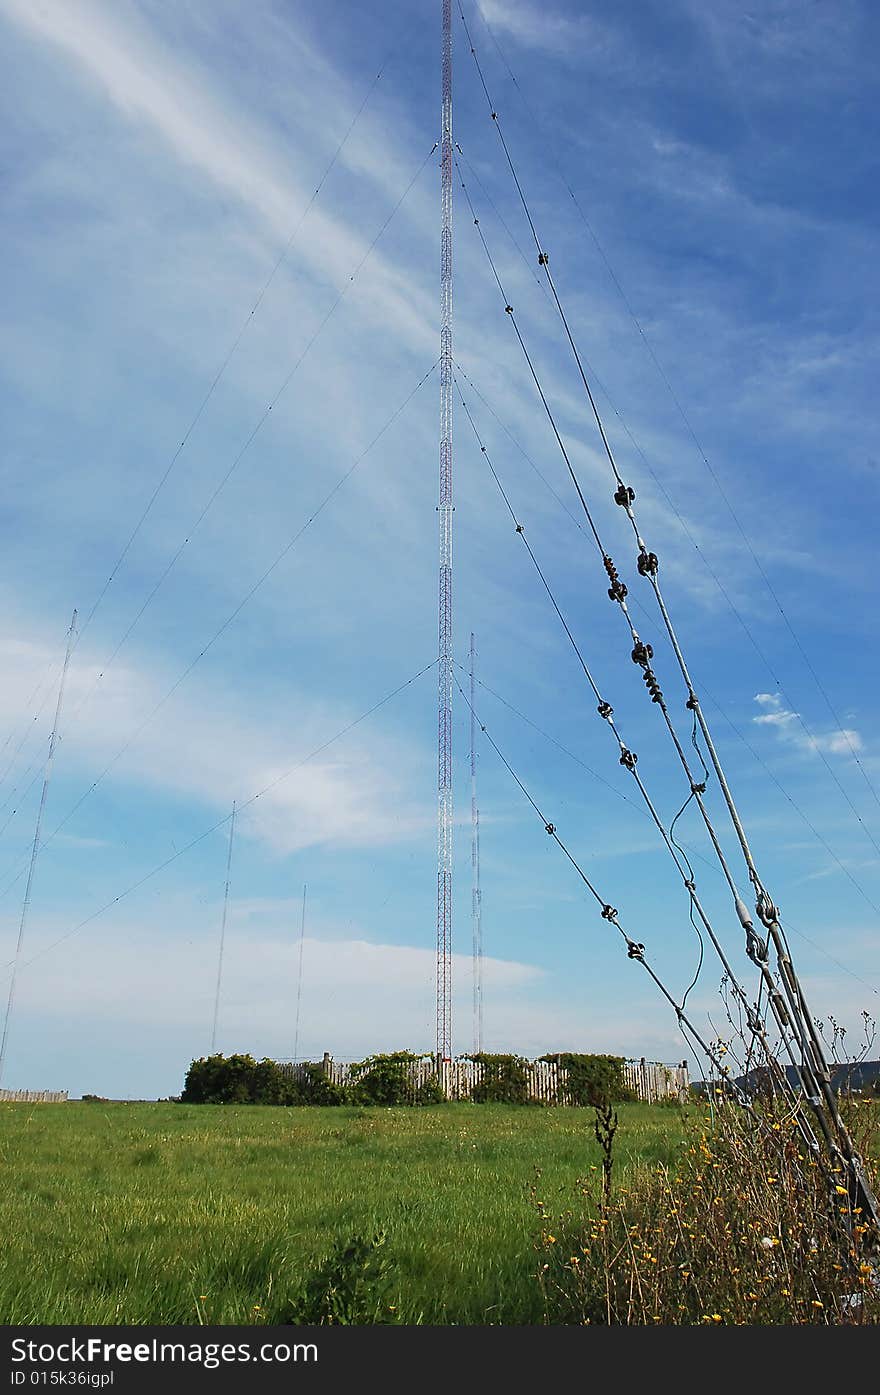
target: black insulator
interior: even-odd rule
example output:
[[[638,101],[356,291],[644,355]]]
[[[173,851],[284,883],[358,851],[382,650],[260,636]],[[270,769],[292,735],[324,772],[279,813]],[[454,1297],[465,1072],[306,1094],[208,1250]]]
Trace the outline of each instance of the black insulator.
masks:
[[[612,921],[616,918],[618,913],[616,908],[611,905],[606,903],[601,910],[601,916],[608,921]]]
[[[547,823],[545,826],[547,834],[553,836],[556,830],[554,823]]]
[[[607,720],[613,715],[613,708],[609,702],[602,700],[596,709],[601,717]]]
[[[628,507],[635,499],[635,492],[632,488],[621,483],[614,495],[614,501],[619,505],[623,507]]]
[[[538,265],[547,265],[549,262],[549,258],[548,254],[542,251],[538,255]]]
[[[688,710],[695,711],[698,709],[699,703],[695,694],[691,694],[686,703],[686,707]]]
[[[706,792],[706,781],[698,783],[691,783],[691,789],[693,794],[702,794]]]
[[[656,554],[652,552],[643,551],[639,554],[637,562],[637,567],[640,574],[644,577],[656,575],[658,570],[659,564]]]
[[[513,309],[512,305],[505,305],[505,312],[511,315],[513,314]]]
[[[643,960],[645,947],[643,944],[630,941],[628,945],[628,958]]]
[[[524,529],[522,524],[516,523],[516,532],[523,535]]]
[[[638,756],[624,747],[622,749],[619,763],[632,771],[637,763]]]
[[[631,655],[633,662],[647,668],[649,660],[653,657],[653,651],[652,646],[637,639]]]
[[[609,555],[603,553],[603,563],[611,583],[608,593],[610,599],[620,602],[624,600],[627,594],[627,587],[620,579],[615,564]]]
[[[656,676],[650,667],[646,666],[643,673],[643,677],[651,697],[652,701],[659,704],[663,704],[663,694]]]

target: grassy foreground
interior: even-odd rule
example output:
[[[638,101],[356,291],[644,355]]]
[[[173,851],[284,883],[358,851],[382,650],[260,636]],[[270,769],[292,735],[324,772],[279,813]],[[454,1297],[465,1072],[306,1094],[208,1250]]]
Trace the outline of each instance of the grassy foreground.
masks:
[[[366,1303],[379,1302],[386,1321],[431,1324],[529,1324],[543,1320],[534,1241],[539,1225],[528,1187],[541,1169],[540,1196],[547,1205],[564,1204],[579,1178],[601,1163],[590,1110],[454,1105],[417,1109],[299,1108],[70,1103],[62,1105],[0,1104],[0,1322],[7,1324],[266,1323],[289,1321],[302,1288],[321,1276],[336,1246],[384,1230],[384,1245],[366,1257]],[[615,1170],[673,1161],[682,1139],[682,1117],[677,1109],[622,1104]]]

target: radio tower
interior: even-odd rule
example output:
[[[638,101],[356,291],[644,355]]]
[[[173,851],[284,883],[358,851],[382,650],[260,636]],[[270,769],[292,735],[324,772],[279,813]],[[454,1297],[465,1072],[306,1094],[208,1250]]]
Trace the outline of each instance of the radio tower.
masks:
[[[475,663],[476,656],[474,634],[470,635],[470,763],[471,785],[472,849],[472,930],[473,952],[473,1049],[475,1054],[483,1051],[483,958],[481,914],[479,811],[477,800],[476,765],[476,724],[474,703]]]
[[[452,1034],[451,1011],[452,874],[452,712],[453,676],[452,625],[452,433],[453,416],[452,377],[452,314],[453,292],[452,243],[453,182],[452,177],[452,25],[451,0],[442,0],[441,274],[440,429],[439,475],[439,644],[438,667],[438,856],[436,1004],[436,1050],[439,1060],[451,1058]]]

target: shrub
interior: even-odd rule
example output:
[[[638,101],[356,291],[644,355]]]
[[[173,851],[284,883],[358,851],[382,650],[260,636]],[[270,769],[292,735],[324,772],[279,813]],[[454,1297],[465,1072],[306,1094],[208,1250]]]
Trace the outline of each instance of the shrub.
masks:
[[[192,1061],[187,1073],[180,1102],[223,1104],[235,1103],[292,1104],[300,1102],[298,1084],[273,1061],[266,1059],[258,1062],[249,1054],[237,1054],[227,1057],[217,1054]]]
[[[418,1089],[414,1083],[413,1073],[415,1065],[423,1058],[406,1051],[387,1054],[376,1054],[353,1066],[354,1081],[349,1090],[350,1101],[355,1104],[392,1106],[435,1103],[444,1097],[435,1077],[431,1077]]]
[[[496,1054],[478,1053],[468,1058],[483,1066],[482,1080],[473,1088],[471,1098],[476,1103],[504,1103],[525,1104],[530,1102],[526,1064],[523,1058],[510,1054]]]
[[[603,1107],[611,1103],[633,1101],[638,1097],[624,1082],[624,1058],[610,1055],[558,1053],[541,1058],[548,1061],[555,1061],[566,1076],[566,1090],[571,1103],[578,1106]]]

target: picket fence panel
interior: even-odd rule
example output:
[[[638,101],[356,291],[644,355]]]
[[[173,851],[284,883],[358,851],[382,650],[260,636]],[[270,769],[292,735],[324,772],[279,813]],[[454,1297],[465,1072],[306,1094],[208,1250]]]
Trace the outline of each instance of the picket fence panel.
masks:
[[[485,1068],[481,1062],[463,1058],[441,1061],[438,1067],[432,1056],[413,1060],[408,1069],[410,1097],[414,1099],[418,1090],[434,1076],[448,1101],[465,1101],[470,1099],[483,1078]],[[683,1098],[690,1088],[687,1063],[672,1065],[642,1060],[626,1060],[623,1070],[625,1082],[641,1102],[652,1103],[671,1097]],[[539,1103],[567,1105],[571,1103],[567,1090],[566,1072],[555,1061],[534,1060],[525,1063],[529,1098]],[[356,1064],[333,1059],[327,1052],[321,1064],[325,1078],[341,1088],[353,1083],[357,1077]],[[309,1063],[288,1061],[279,1063],[284,1071],[296,1079],[304,1079],[310,1068]]]

